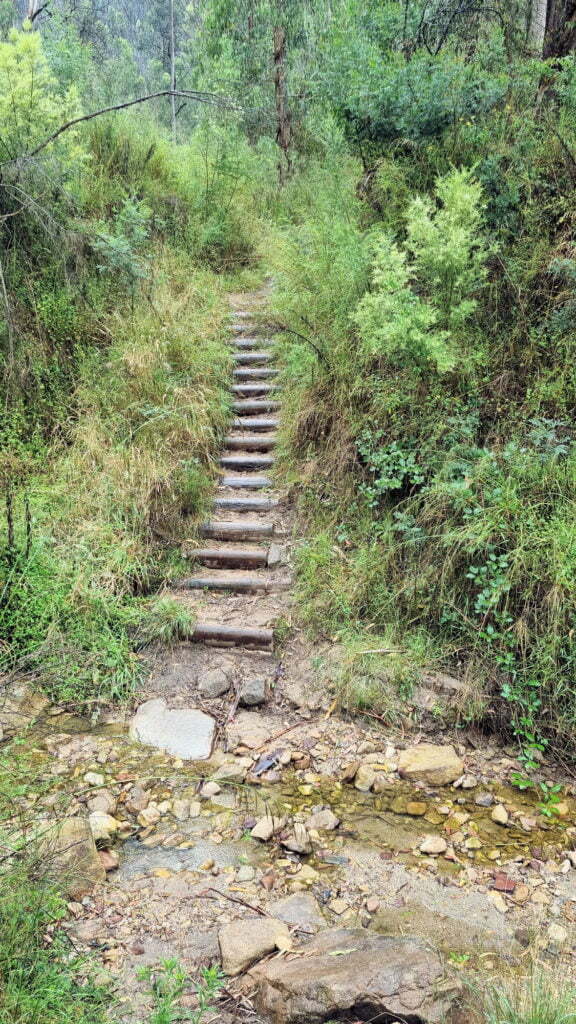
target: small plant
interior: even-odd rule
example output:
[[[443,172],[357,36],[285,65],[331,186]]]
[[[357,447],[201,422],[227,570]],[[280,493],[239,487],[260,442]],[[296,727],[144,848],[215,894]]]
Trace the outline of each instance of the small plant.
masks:
[[[562,791],[562,785],[544,781],[540,781],[539,787],[542,797],[537,806],[541,813],[548,818],[552,818],[559,813],[558,806],[560,802]]]
[[[576,1024],[576,989],[568,982],[563,980],[556,975],[552,977],[541,970],[534,973],[531,977],[517,981],[500,981],[480,996],[483,1008],[483,1019],[486,1024]]]
[[[206,1015],[216,1009],[214,1003],[224,984],[224,979],[218,967],[205,968],[201,974],[201,978],[194,986],[198,1004],[196,1009],[179,1006],[178,1003],[189,985],[187,972],[176,959],[165,959],[158,968],[145,968],[138,974],[141,979],[151,982],[150,990],[156,1004],[147,1024],[174,1024],[174,1022],[186,1021],[192,1024],[202,1024]]]
[[[450,952],[448,955],[449,962],[458,967],[462,967],[468,963],[471,957],[471,954],[465,953]]]
[[[357,441],[357,449],[365,462],[372,478],[369,482],[360,484],[360,490],[365,494],[371,507],[375,507],[384,496],[391,492],[397,491],[406,486],[414,487],[422,484],[425,478],[423,470],[418,464],[414,451],[407,447],[401,447],[395,440],[388,444],[383,444],[383,435],[381,431],[374,432],[366,427]],[[399,526],[400,530],[405,520],[401,519]]]

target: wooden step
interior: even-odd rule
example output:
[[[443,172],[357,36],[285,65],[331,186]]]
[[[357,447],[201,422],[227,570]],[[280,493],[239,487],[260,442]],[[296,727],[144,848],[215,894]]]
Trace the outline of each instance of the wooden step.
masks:
[[[231,390],[234,395],[240,396],[251,397],[261,395],[267,395],[276,390],[277,390],[276,386],[265,381],[258,383],[251,382],[249,383],[242,383],[233,385]]]
[[[275,434],[263,434],[259,435],[237,434],[227,436],[224,441],[226,448],[236,450],[243,450],[247,451],[256,450],[268,450],[276,446],[277,439]]]
[[[205,576],[196,576],[177,581],[175,585],[178,589],[193,590],[242,592],[266,592],[272,588],[273,584],[269,578],[223,572],[222,574]]]
[[[213,508],[229,511],[246,512],[268,512],[278,507],[279,503],[277,499],[257,497],[230,497],[216,497],[213,501]]]
[[[262,380],[274,378],[281,372],[277,368],[257,367],[240,367],[233,370],[233,375],[235,379],[248,381],[257,380]]]
[[[275,460],[273,456],[269,455],[255,454],[246,453],[241,455],[232,454],[222,456],[219,461],[221,466],[230,469],[240,469],[244,470],[269,468],[274,465]]]
[[[191,637],[193,641],[210,643],[227,646],[239,646],[261,648],[269,648],[273,646],[274,635],[272,629],[253,627],[233,626],[224,624],[200,621],[195,624]]]
[[[206,538],[230,540],[249,540],[275,537],[275,527],[273,523],[261,523],[257,521],[243,521],[209,520],[200,527],[200,534]]]
[[[272,482],[268,477],[262,476],[225,476],[221,478],[220,486],[225,487],[243,489],[260,489],[272,487]]]
[[[269,411],[274,411],[280,408],[280,402],[272,399],[242,399],[234,402],[232,407],[235,412],[246,414]]]
[[[223,567],[233,568],[237,567],[260,568],[266,567],[268,559],[268,551],[264,548],[244,549],[224,548],[199,548],[192,551],[189,556],[196,561],[216,568]]]
[[[258,431],[273,431],[277,429],[279,425],[279,419],[276,418],[247,417],[243,418],[238,418],[233,421],[232,426],[235,429],[242,429]]]
[[[234,354],[234,362],[238,364],[246,365],[262,363],[267,363],[272,361],[273,355],[269,350],[260,349],[262,350],[247,352],[239,352]]]

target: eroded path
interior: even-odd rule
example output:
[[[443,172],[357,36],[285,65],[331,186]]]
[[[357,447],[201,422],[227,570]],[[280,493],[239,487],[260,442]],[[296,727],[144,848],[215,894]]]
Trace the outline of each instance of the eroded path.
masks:
[[[390,980],[373,972],[374,964],[408,964],[412,981],[391,994],[390,1013],[413,1021],[444,1020],[463,968],[497,973],[525,971],[534,957],[559,958],[571,972],[576,941],[575,803],[569,791],[553,819],[542,815],[533,797],[507,787],[515,756],[464,733],[438,737],[433,715],[414,715],[414,733],[341,718],[333,713],[329,665],[339,657],[337,648],[313,649],[298,631],[280,650],[272,644],[274,627],[290,620],[290,514],[273,466],[280,398],[273,348],[265,342],[259,296],[237,301],[232,322],[235,418],[222,458],[222,477],[201,544],[190,549],[191,573],[173,592],[196,611],[196,633],[190,642],[158,654],[134,724],[114,715],[91,731],[86,723],[55,714],[41,722],[34,737],[36,764],[48,790],[35,805],[47,815],[56,805],[68,819],[89,819],[108,876],[88,892],[73,891],[68,926],[76,942],[94,952],[118,981],[122,1020],[145,1022],[151,1002],[137,969],[174,956],[196,977],[203,966],[222,962],[229,978],[216,1019],[220,1022],[269,1020],[281,1024],[296,1019],[306,1003],[309,1021],[373,1019]],[[452,700],[449,679],[429,676],[429,691]],[[313,983],[315,969],[322,975],[323,1004],[301,985]],[[372,970],[377,992],[361,989]],[[264,973],[245,973],[258,961]],[[305,973],[297,952],[304,943]],[[192,988],[183,1003],[195,1005]],[[319,684],[319,657],[326,666]]]

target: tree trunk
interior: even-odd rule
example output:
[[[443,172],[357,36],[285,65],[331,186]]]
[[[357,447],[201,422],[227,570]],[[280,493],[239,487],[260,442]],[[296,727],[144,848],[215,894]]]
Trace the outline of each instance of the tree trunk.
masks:
[[[545,58],[565,57],[576,49],[576,0],[549,0],[543,54]]]
[[[531,54],[541,58],[543,54],[546,31],[548,4],[548,0],[531,0],[530,18],[528,32],[528,45]]]
[[[172,92],[171,99],[171,123],[172,139],[175,144],[176,141],[176,99],[175,95],[176,85],[175,58],[175,36],[174,13],[174,0],[170,0],[170,88]]]
[[[283,186],[292,172],[292,162],[290,150],[291,140],[291,122],[287,102],[285,75],[285,53],[286,35],[284,27],[276,26],[273,31],[274,67],[274,81],[277,125],[276,140],[281,152],[278,167],[280,185]]]

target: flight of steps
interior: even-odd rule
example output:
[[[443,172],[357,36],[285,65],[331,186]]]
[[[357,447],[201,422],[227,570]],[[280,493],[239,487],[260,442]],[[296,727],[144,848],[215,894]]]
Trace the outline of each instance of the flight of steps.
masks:
[[[232,390],[233,398],[233,419],[220,460],[222,475],[215,495],[211,517],[201,528],[204,544],[190,552],[195,571],[176,585],[182,590],[203,592],[210,597],[209,618],[204,618],[204,608],[196,623],[192,639],[217,645],[272,649],[274,632],[271,626],[252,625],[249,603],[243,622],[230,621],[227,606],[215,600],[215,595],[263,595],[277,592],[288,585],[286,575],[280,569],[282,547],[277,543],[281,538],[276,511],[278,503],[269,473],[273,466],[280,405],[276,379],[278,375],[273,349],[261,338],[249,332],[254,330],[249,313],[235,311],[232,324],[234,363]]]

